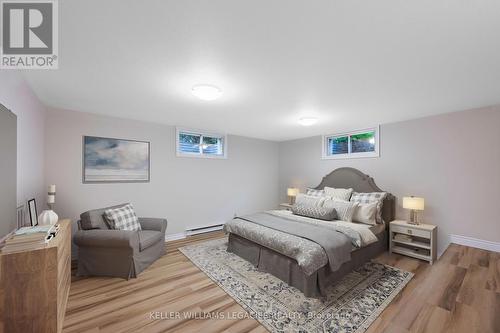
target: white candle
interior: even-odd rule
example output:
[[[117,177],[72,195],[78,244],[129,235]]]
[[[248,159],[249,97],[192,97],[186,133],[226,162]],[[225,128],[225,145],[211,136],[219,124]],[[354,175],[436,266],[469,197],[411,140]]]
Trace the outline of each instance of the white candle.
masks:
[[[55,202],[55,195],[48,195],[47,199],[47,203],[50,204],[54,204]]]
[[[49,191],[47,192],[51,193],[55,193],[56,191],[56,185],[50,185],[49,187]]]

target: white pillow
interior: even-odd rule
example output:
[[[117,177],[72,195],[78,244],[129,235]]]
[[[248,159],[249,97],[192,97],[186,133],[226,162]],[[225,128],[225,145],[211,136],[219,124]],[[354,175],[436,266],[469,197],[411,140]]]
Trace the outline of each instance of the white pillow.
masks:
[[[352,219],[353,222],[358,222],[367,224],[372,225],[376,225],[377,223],[376,216],[377,218],[377,210],[378,202],[371,202],[373,203],[361,204],[363,203],[358,203],[358,205],[354,212]]]
[[[353,202],[357,202],[363,204],[369,203],[376,202],[378,203],[377,208],[377,213],[376,217],[377,223],[383,223],[382,214],[383,202],[387,195],[387,193],[385,192],[379,192],[361,193],[353,192],[350,201]]]
[[[358,204],[357,202],[353,202],[341,200],[339,200],[332,198],[328,198],[324,200],[323,207],[326,208],[334,208],[337,214],[337,219],[343,221],[352,222],[352,218]]]
[[[347,201],[349,201],[350,198],[353,191],[352,187],[348,189],[340,188],[324,187],[325,196],[331,197],[335,199]]]
[[[307,195],[302,193],[298,193],[296,197],[295,204],[300,205],[321,207],[322,206],[325,199],[324,197],[318,197]]]

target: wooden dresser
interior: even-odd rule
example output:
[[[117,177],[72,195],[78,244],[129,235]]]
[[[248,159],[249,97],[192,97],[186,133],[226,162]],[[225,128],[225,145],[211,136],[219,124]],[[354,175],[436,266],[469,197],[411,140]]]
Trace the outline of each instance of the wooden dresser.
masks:
[[[0,255],[0,332],[40,333],[47,332],[61,332],[68,298],[71,280],[71,220],[59,220],[61,227],[56,237],[50,242],[46,248]]]

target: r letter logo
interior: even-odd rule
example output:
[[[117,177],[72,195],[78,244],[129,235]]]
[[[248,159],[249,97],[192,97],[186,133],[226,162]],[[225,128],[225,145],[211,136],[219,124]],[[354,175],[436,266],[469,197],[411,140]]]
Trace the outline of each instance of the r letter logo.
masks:
[[[27,2],[22,1],[2,0],[1,5],[2,31],[2,44],[0,68],[5,69],[57,69],[58,65],[57,4],[56,0],[34,0]]]

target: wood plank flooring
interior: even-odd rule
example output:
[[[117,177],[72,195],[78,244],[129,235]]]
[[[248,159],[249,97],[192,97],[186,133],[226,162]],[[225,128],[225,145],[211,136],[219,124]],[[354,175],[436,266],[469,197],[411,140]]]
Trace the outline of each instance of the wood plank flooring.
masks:
[[[221,231],[167,243],[167,253],[136,279],[126,280],[114,278],[73,278],[64,324],[63,332],[208,332],[268,332],[256,320],[245,317],[246,313],[237,303],[178,251],[179,247],[221,237]],[[414,272],[415,277],[368,329],[367,333],[384,332],[405,333],[409,332],[484,333],[500,332],[500,253],[491,252],[452,244],[438,261],[432,266],[422,261],[394,254],[384,254],[376,259],[380,262]],[[202,313],[224,313],[226,317],[237,317],[229,319],[200,318]],[[175,311],[198,314],[197,318],[176,317]],[[244,317],[238,320],[237,313]]]

